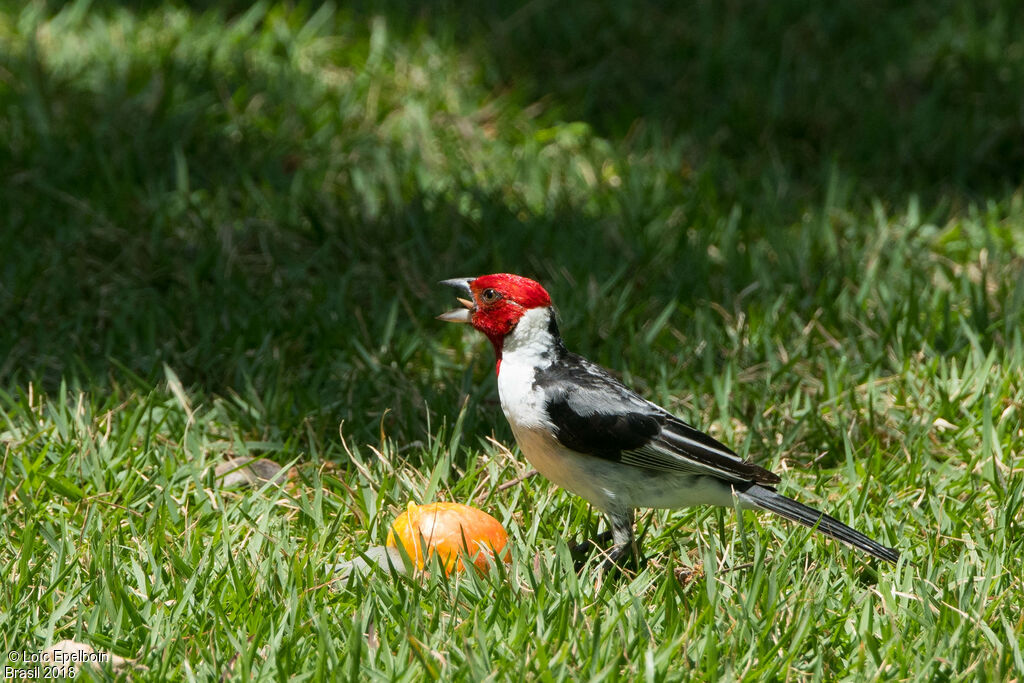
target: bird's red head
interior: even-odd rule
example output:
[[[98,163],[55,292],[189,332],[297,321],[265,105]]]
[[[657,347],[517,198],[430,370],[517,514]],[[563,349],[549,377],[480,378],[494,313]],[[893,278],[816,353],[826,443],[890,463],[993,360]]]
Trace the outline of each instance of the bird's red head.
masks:
[[[469,323],[490,338],[500,359],[504,337],[513,330],[518,322],[529,309],[551,306],[550,296],[542,286],[534,280],[513,274],[500,273],[470,278],[456,278],[442,282],[460,289],[473,299],[459,299],[465,308],[453,310],[438,317],[443,321]]]

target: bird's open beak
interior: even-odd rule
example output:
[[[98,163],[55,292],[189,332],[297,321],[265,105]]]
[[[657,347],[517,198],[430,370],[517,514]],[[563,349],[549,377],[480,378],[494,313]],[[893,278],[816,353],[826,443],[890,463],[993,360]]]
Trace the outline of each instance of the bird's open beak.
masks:
[[[476,278],[455,278],[442,281],[439,284],[450,286],[455,288],[470,297],[470,299],[458,298],[458,300],[465,308],[452,310],[437,316],[437,319],[449,322],[460,323],[470,323],[472,319],[472,315],[475,310],[475,304],[472,300],[472,292],[469,284]]]

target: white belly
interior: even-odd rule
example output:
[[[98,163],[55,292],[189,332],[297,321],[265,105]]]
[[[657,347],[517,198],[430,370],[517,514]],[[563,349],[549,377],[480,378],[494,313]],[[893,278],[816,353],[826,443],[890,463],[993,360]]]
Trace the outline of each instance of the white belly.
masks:
[[[563,447],[549,432],[536,429],[525,429],[513,427],[513,432],[524,457],[547,479],[588,501],[598,509],[608,513],[619,513],[635,508],[675,508],[699,505],[732,506],[732,492],[728,485],[712,477],[643,469],[575,452]]]

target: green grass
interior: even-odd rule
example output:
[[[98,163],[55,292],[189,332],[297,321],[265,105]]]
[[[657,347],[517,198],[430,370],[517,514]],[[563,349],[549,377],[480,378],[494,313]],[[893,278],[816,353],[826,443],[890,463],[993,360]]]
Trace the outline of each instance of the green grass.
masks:
[[[37,651],[68,638],[136,660],[131,672],[93,672],[99,678],[487,679],[1006,680],[1024,677],[1021,559],[1024,555],[1024,230],[1021,11],[1016,3],[868,3],[859,9],[806,8],[803,3],[694,3],[681,10],[616,3],[424,3],[411,15],[400,5],[240,4],[208,10],[205,3],[0,3],[0,598],[0,640],[5,650]],[[775,517],[706,509],[642,514],[646,569],[611,581],[573,572],[566,543],[603,524],[585,503],[536,478],[498,489],[527,470],[497,405],[491,349],[471,331],[433,320],[453,302],[436,280],[502,270],[541,278],[558,304],[568,345],[617,371],[633,386],[783,475],[783,489],[903,552],[899,567],[882,566]],[[336,564],[384,541],[390,520],[410,501],[468,501],[499,517],[513,536],[513,564],[487,577],[372,577],[334,582]],[[286,486],[227,490],[212,472],[226,456],[261,456],[293,469]]]

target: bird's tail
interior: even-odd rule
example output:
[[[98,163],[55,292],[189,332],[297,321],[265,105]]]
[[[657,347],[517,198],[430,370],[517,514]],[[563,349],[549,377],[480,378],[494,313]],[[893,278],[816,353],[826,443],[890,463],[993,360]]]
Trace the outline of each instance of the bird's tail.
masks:
[[[740,501],[754,507],[770,511],[790,520],[815,529],[824,534],[853,546],[875,557],[894,563],[899,559],[899,553],[893,549],[882,545],[826,514],[781,495],[770,489],[754,484],[742,492],[736,491]]]

